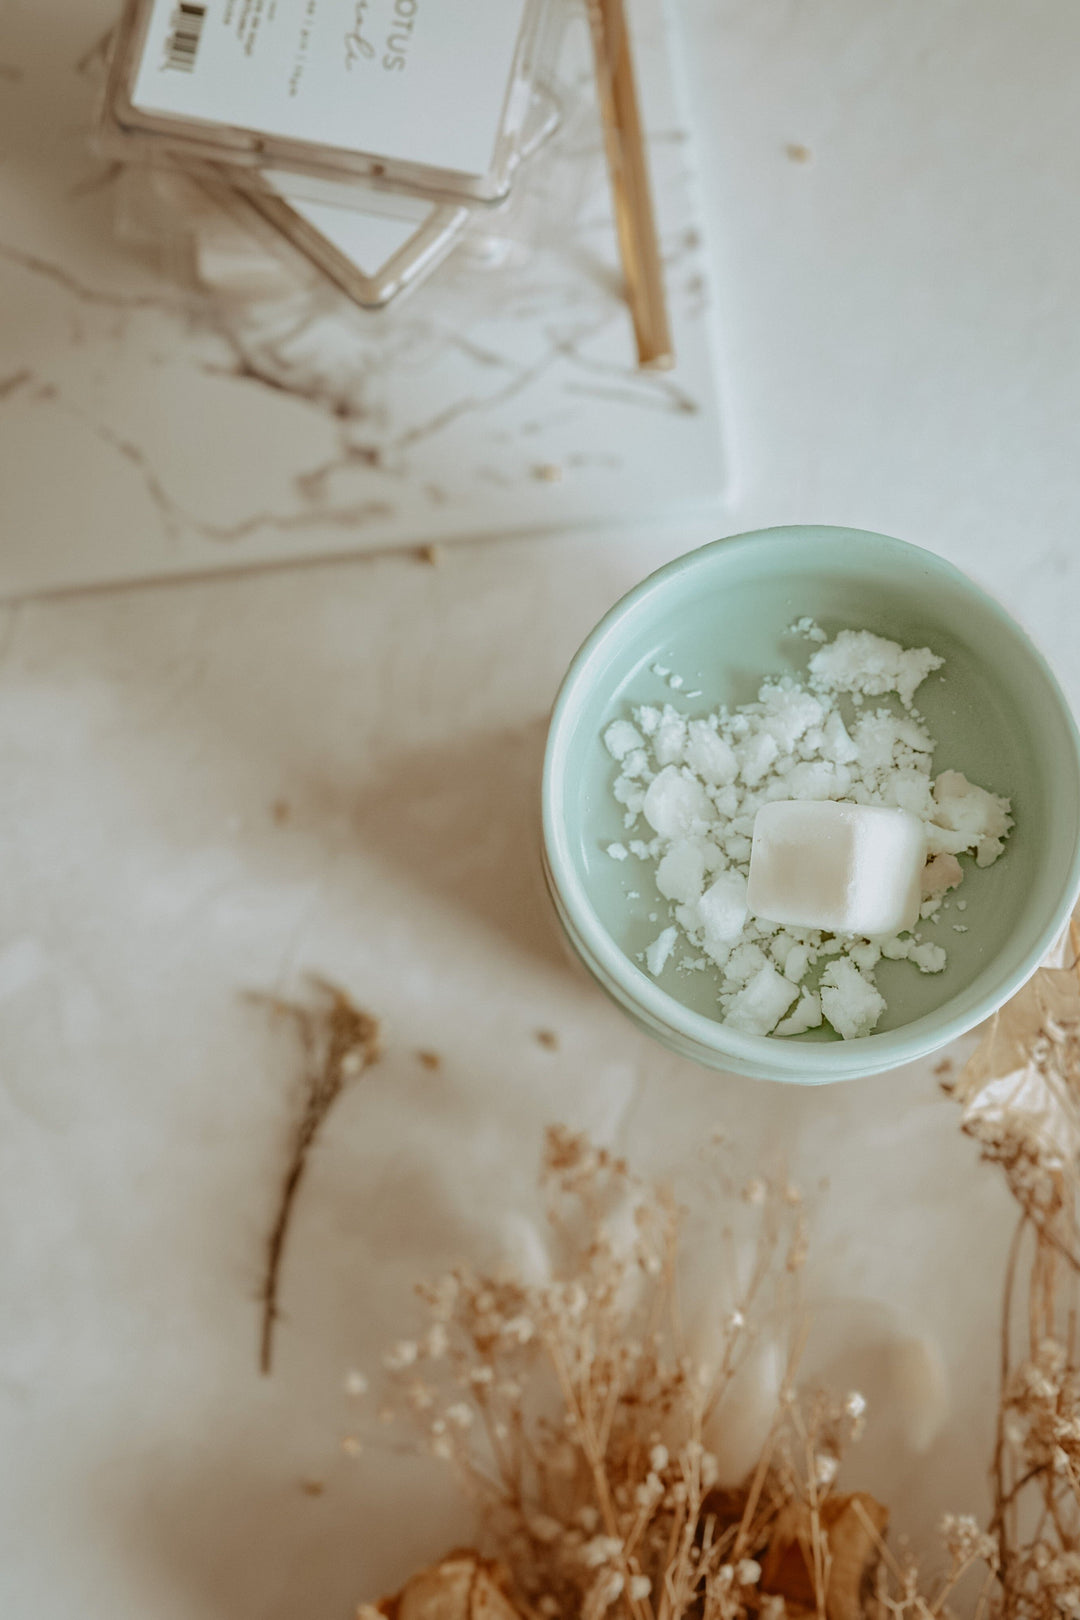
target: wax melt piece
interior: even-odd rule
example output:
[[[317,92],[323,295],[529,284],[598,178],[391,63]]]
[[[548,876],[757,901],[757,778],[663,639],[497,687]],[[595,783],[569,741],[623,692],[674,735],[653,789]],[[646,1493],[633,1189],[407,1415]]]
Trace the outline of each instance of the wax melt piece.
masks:
[[[919,916],[922,873],[926,858],[926,831],[919,818],[906,810],[831,801],[779,800],[764,805],[757,813],[754,824],[747,897],[749,912],[772,922],[866,936],[892,935],[914,926]]]
[[[747,916],[747,881],[736,869],[722,872],[700,899],[698,913],[707,941],[727,943],[733,942],[739,937]]]
[[[766,963],[751,977],[743,988],[735,994],[728,1008],[726,1022],[747,1033],[767,1035],[799,996],[799,989],[777,971],[773,965]]]
[[[846,1040],[870,1034],[886,1006],[884,999],[874,985],[851,960],[841,959],[831,962],[822,977],[820,995],[823,1012],[836,1031]]]
[[[677,939],[677,929],[673,926],[664,929],[647,948],[645,954],[646,964],[651,974],[658,977],[663,970],[675,946]]]
[[[667,765],[651,782],[645,794],[643,805],[644,817],[658,834],[674,839],[710,826],[715,818],[715,811],[702,785],[688,773],[682,773],[673,765]]]

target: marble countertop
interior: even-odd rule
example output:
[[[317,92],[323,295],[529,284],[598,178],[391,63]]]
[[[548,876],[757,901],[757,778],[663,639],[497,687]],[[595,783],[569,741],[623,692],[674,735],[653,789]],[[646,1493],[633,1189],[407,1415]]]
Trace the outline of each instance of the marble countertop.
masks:
[[[921,1374],[870,1434],[851,1475],[893,1502],[895,1527],[927,1546],[941,1510],[981,1510],[993,1388],[999,1276],[1012,1208],[961,1134],[929,1064],[813,1093],[708,1074],[667,1055],[632,1028],[563,954],[536,871],[536,782],[547,708],[569,656],[597,616],[644,572],[687,547],[688,528],[675,524],[448,547],[433,567],[408,554],[13,604],[0,608],[0,979],[5,1055],[0,1091],[0,1607],[32,1619],[337,1620],[463,1533],[439,1478],[400,1457],[346,1459],[343,1376],[409,1325],[411,1282],[460,1256],[488,1253],[506,1216],[527,1202],[545,1123],[565,1119],[657,1170],[674,1171],[713,1126],[737,1140],[745,1165],[785,1163],[820,1196],[809,1272],[813,1298],[845,1323],[848,1363],[827,1370],[873,1387],[897,1344],[919,1348]],[[731,476],[723,530],[785,522],[839,522],[899,535],[938,550],[1000,596],[1035,634],[1080,705],[1080,486],[1074,472],[1080,389],[1075,294],[1080,272],[1073,72],[1080,17],[1062,0],[1023,7],[683,0],[693,104],[709,208]],[[310,971],[332,978],[386,1023],[386,1058],[339,1101],[314,1157],[291,1235],[273,1377],[257,1371],[259,1279],[295,1105],[296,1049],[245,991],[297,992]],[[0,185],[20,202],[0,226],[0,379],[17,375],[29,346],[43,369],[78,365],[68,328],[26,325],[14,245],[35,204],[35,167],[1,148]],[[11,42],[78,55],[86,40],[60,38],[61,0],[0,0],[0,104],[25,72]],[[0,398],[0,520],[7,536],[26,516],[8,503],[20,441],[7,434]],[[102,482],[82,502],[86,546],[109,529],[113,486]],[[83,279],[85,239],[76,233],[59,273]],[[50,477],[64,481],[68,450],[58,435]],[[442,1054],[437,1073],[416,1060],[419,1048]]]
[[[130,151],[106,139],[98,111],[114,0],[54,0],[54,27],[43,28],[41,10],[9,9],[10,71],[0,111],[1,276],[8,322],[0,385],[7,457],[0,597],[444,542],[672,518],[715,534],[726,467],[712,353],[713,304],[690,104],[674,61],[665,0],[632,0],[635,49],[676,357],[674,370],[639,370],[621,281],[585,10],[557,0],[551,68],[530,113],[537,133],[506,204],[477,212],[435,277],[381,311],[360,310],[231,192],[123,159]]]

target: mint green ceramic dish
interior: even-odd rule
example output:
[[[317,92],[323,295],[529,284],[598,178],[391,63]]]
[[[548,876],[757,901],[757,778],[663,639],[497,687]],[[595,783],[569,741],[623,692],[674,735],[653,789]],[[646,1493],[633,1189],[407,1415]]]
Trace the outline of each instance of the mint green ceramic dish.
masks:
[[[549,888],[568,938],[601,985],[638,1023],[670,1048],[714,1068],[800,1084],[824,1083],[887,1070],[931,1053],[988,1017],[1028,979],[1065,924],[1080,889],[1080,738],[1063,694],[1043,658],[1003,608],[947,562],[915,546],[875,534],[839,528],[787,527],[733,537],[691,552],[647,579],[613,608],[575,657],[556,701],[547,744],[543,788],[544,857]],[[601,741],[605,727],[637,703],[675,701],[683,711],[706,714],[717,704],[751,701],[764,675],[803,672],[811,647],[787,628],[806,614],[832,635],[844,628],[865,628],[912,646],[928,645],[947,661],[919,690],[916,702],[938,744],[933,771],[955,767],[977,783],[1012,798],[1015,828],[998,863],[980,871],[965,859],[963,934],[945,920],[925,932],[949,950],[948,967],[939,975],[922,975],[907,962],[882,962],[876,976],[889,1008],[873,1035],[846,1042],[822,1030],[798,1038],[754,1037],[727,1028],[717,1017],[716,980],[711,971],[680,975],[673,961],[655,981],[637,961],[668,916],[645,864],[612,861],[605,846],[627,836],[610,791],[614,767]],[[684,675],[686,691],[674,694],[652,668],[659,663]]]

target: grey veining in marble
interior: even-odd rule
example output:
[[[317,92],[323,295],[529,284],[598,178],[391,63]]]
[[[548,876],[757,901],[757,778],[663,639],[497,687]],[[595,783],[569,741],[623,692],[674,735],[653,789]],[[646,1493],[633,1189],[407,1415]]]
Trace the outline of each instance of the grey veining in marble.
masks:
[[[477,224],[429,283],[380,314],[358,310],[316,272],[270,253],[205,200],[88,152],[86,128],[97,91],[106,6],[60,10],[72,50],[61,55],[39,12],[16,8],[11,32],[21,71],[0,104],[0,130],[10,157],[0,177],[0,283],[10,323],[0,363],[0,396],[9,462],[6,494],[13,532],[0,558],[0,593],[70,586],[475,536],[624,521],[677,510],[715,518],[724,477],[702,217],[684,108],[673,83],[660,0],[637,0],[637,46],[678,364],[669,374],[638,372],[624,300],[583,15],[570,22],[560,60],[561,127],[525,170],[508,206]]]

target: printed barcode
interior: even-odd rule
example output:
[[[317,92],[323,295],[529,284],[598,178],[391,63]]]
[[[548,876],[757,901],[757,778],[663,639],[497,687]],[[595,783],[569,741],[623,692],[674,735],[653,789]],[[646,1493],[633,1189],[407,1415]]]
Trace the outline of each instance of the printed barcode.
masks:
[[[206,4],[189,3],[189,0],[181,0],[173,14],[172,21],[172,31],[166,42],[166,68],[189,73],[194,71],[198,48],[207,11]]]

